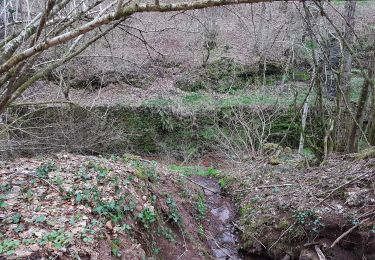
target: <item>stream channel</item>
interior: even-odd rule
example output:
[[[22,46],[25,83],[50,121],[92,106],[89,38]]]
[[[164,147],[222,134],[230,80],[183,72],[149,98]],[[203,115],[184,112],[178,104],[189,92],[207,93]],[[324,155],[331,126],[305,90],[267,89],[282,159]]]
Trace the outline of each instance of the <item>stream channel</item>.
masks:
[[[202,187],[206,198],[207,212],[208,217],[205,225],[207,240],[209,246],[212,252],[213,259],[218,260],[261,260],[270,259],[260,256],[256,256],[242,255],[239,251],[240,242],[239,239],[239,235],[234,225],[236,214],[235,206],[229,197],[222,196],[220,187],[216,179],[213,178],[196,176],[193,180]]]
[[[223,260],[227,259],[236,260],[240,260],[244,259],[238,252],[239,240],[238,235],[232,222],[234,221],[235,214],[235,210],[230,199],[221,195],[221,190],[217,180],[211,178],[198,176],[193,180],[202,187],[205,195],[207,208],[208,219],[205,227],[208,244],[212,251],[213,257],[216,260]]]

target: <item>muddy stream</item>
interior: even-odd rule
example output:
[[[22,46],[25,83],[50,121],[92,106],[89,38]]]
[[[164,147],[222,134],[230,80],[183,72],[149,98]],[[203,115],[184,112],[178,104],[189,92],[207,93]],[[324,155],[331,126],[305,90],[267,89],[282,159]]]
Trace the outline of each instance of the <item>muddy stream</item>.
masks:
[[[221,189],[216,179],[196,176],[193,180],[202,187],[205,195],[207,208],[208,209],[207,216],[208,216],[205,227],[208,244],[212,251],[213,259],[218,260],[224,260],[228,259],[235,260],[263,260],[263,257],[245,256],[239,253],[239,236],[234,224],[236,214],[236,210],[230,198],[221,195]]]
[[[224,197],[220,195],[220,187],[217,180],[205,177],[197,177],[193,180],[203,187],[206,200],[208,219],[205,227],[208,244],[212,251],[214,259],[220,260],[231,259],[236,260],[243,259],[238,252],[238,237],[235,229],[232,223],[234,220],[235,214],[235,210],[229,198]]]

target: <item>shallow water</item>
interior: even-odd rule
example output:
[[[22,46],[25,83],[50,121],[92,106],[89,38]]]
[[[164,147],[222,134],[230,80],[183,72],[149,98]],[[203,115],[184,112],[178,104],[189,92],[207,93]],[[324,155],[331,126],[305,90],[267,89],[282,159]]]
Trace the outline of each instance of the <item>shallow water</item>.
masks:
[[[206,232],[207,240],[212,252],[214,259],[219,260],[231,259],[232,260],[240,260],[244,259],[238,252],[239,241],[237,232],[232,222],[234,221],[235,213],[235,209],[229,198],[220,195],[220,187],[217,182],[217,180],[205,177],[196,177],[194,180],[200,185],[208,189],[203,188],[206,198],[206,203],[208,210],[206,225]]]

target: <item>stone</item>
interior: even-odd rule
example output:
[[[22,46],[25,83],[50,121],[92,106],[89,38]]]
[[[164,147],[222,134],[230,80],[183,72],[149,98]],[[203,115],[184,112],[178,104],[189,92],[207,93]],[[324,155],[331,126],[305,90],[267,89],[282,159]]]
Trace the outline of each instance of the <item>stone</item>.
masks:
[[[319,258],[315,251],[314,251],[311,249],[302,249],[301,253],[300,254],[299,260],[319,260]]]
[[[17,248],[14,253],[17,257],[23,258],[28,257],[32,255],[32,251],[31,250],[24,247],[19,247],[21,248]]]
[[[107,221],[105,225],[106,227],[107,228],[111,230],[113,229],[113,226],[112,221]]]
[[[366,195],[369,194],[369,190],[368,189],[352,188],[347,190],[347,198],[346,203],[350,206],[358,206],[363,205],[366,199]]]

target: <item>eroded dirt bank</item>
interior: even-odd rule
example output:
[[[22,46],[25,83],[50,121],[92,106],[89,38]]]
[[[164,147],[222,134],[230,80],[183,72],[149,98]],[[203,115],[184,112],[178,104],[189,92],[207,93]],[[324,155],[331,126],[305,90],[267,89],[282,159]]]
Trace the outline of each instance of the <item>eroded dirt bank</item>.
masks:
[[[374,151],[373,147],[361,153],[344,156],[335,156],[320,166],[309,167],[305,165],[292,154],[281,154],[277,159],[273,156],[262,158],[226,169],[227,173],[220,182],[225,184],[227,193],[231,194],[239,213],[236,223],[240,230],[241,250],[253,254],[270,257],[274,259],[335,259],[340,260],[375,259],[375,191],[374,187],[375,177],[375,160]]]

